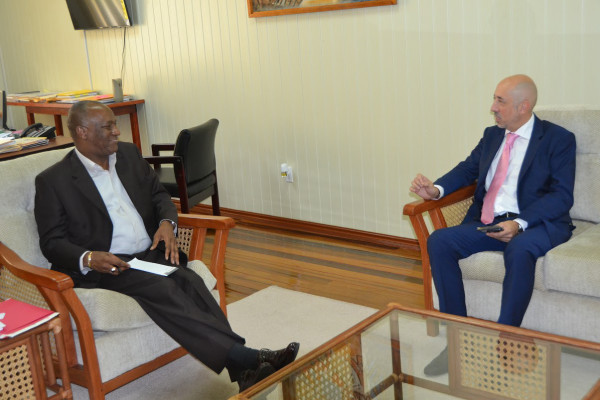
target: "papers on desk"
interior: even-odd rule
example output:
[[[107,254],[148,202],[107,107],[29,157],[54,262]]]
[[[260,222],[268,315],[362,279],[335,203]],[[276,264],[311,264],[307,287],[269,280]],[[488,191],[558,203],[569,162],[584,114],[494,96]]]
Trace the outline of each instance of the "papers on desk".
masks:
[[[0,138],[0,153],[4,153],[8,152],[17,151],[21,149],[16,143],[14,138],[10,137],[2,137],[4,138]]]
[[[29,148],[48,144],[48,139],[43,137],[40,138],[36,137],[27,137],[25,138],[0,138],[0,153],[4,153],[18,151]]]
[[[143,271],[160,275],[167,276],[177,270],[177,267],[172,267],[160,264],[149,262],[143,261],[136,258],[128,262],[131,268]]]

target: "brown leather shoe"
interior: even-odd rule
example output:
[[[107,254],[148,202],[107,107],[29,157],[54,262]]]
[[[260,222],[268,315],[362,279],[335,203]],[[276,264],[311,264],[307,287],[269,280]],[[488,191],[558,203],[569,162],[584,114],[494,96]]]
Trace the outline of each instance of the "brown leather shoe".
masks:
[[[292,342],[284,349],[274,351],[267,349],[262,349],[259,351],[258,360],[259,364],[268,363],[278,370],[284,367],[294,361],[298,353],[299,348],[300,344],[296,342]]]
[[[253,370],[248,369],[242,372],[238,381],[239,391],[242,392],[275,372],[274,367],[270,364],[265,362],[260,364],[257,369]]]

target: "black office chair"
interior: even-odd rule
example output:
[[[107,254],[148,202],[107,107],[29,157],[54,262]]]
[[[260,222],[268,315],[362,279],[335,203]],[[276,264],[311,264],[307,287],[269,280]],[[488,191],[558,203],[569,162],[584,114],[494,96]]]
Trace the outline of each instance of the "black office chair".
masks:
[[[216,133],[219,123],[218,119],[211,119],[203,124],[192,128],[182,130],[179,134],[175,144],[155,144],[151,145],[153,157],[144,157],[153,166],[159,176],[160,181],[171,195],[180,198],[181,213],[189,213],[190,208],[210,196],[212,197],[212,203],[213,215],[220,215],[216,170],[216,163],[214,147]],[[160,156],[160,151],[173,151],[173,156]],[[173,167],[161,167],[162,164],[172,164]]]

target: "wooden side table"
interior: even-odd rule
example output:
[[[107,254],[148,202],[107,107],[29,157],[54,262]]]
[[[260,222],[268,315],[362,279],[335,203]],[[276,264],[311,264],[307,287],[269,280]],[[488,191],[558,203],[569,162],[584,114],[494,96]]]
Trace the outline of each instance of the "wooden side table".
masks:
[[[59,317],[55,318],[35,328],[25,332],[13,338],[0,340],[0,400],[19,399],[69,399],[73,398],[67,367],[64,342]],[[54,367],[49,335],[50,330],[54,335],[61,383],[58,384]],[[48,397],[46,388],[52,390],[55,394]]]
[[[63,136],[63,126],[61,116],[66,116],[73,104],[65,103],[43,103],[21,102],[7,102],[7,106],[23,106],[27,115],[28,125],[35,124],[35,118],[34,114],[38,114],[53,115],[56,129],[56,136]],[[146,103],[144,99],[139,99],[115,103],[106,103],[107,106],[112,109],[115,116],[125,115],[129,115],[132,134],[132,142],[141,150],[141,143],[137,110],[137,105]]]

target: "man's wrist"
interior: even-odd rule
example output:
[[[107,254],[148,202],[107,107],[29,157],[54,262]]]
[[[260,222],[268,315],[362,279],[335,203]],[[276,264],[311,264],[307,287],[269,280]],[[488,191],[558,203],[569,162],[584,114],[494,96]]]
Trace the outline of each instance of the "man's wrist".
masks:
[[[177,223],[169,219],[164,219],[162,220],[161,220],[159,225],[163,223],[163,222],[167,222],[172,226],[173,230],[173,231],[176,235],[177,229]]]
[[[520,218],[517,218],[513,220],[518,224],[518,233],[521,233],[525,231],[523,230],[526,230],[528,225],[527,222]]]
[[[439,200],[442,196],[443,198],[444,192],[443,187],[442,187],[438,185],[434,185],[434,187],[438,190],[438,194],[431,199],[434,200]]]

